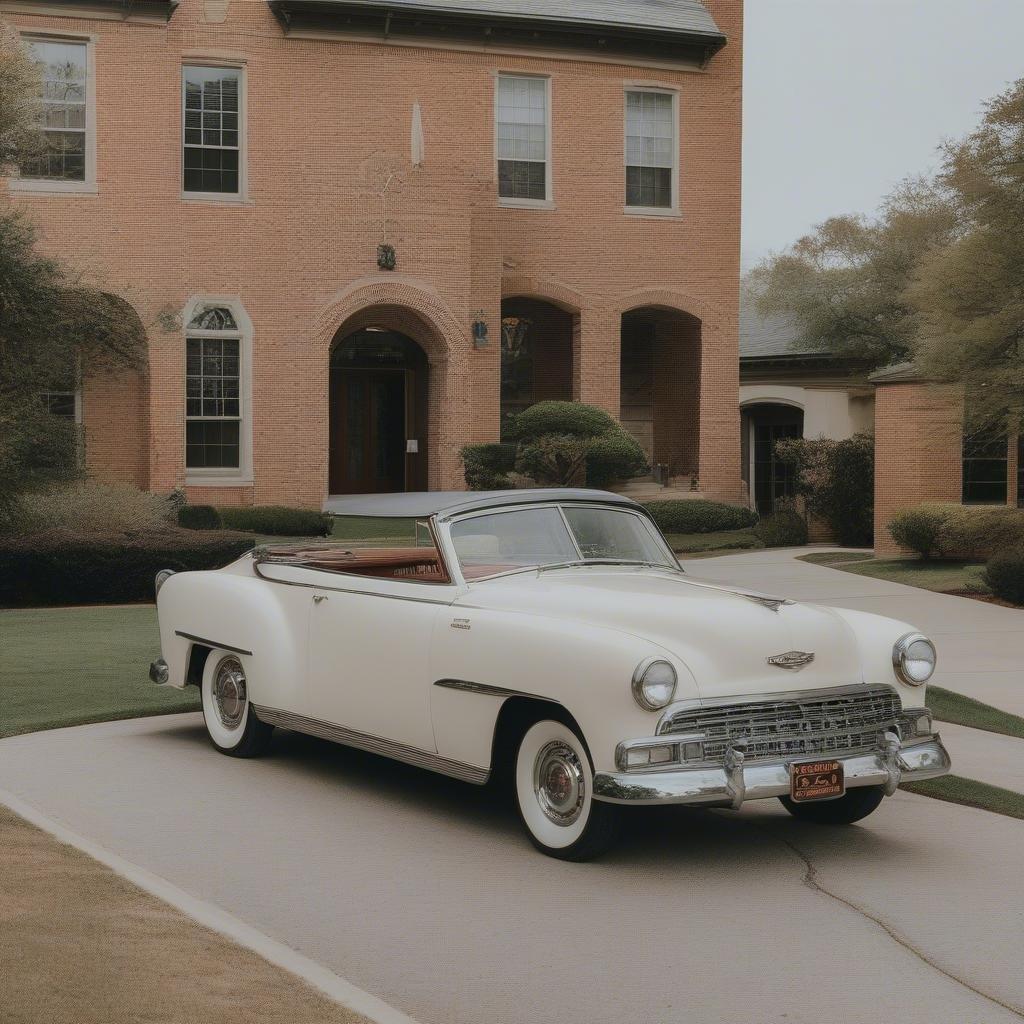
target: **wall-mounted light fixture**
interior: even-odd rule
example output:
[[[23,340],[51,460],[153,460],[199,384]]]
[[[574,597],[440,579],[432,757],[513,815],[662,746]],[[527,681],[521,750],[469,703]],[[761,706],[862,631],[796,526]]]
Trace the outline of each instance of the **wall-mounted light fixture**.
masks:
[[[478,311],[476,320],[472,323],[472,332],[474,348],[479,349],[489,346],[488,327],[484,317],[483,311]]]

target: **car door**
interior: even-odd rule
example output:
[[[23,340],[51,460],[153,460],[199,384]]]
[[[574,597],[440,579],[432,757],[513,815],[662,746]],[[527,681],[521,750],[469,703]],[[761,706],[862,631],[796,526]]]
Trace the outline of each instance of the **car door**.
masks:
[[[430,716],[430,664],[431,640],[438,615],[444,614],[456,594],[453,586],[338,576],[336,588],[312,591],[309,637],[310,656],[306,714],[312,719],[432,752],[436,750]]]

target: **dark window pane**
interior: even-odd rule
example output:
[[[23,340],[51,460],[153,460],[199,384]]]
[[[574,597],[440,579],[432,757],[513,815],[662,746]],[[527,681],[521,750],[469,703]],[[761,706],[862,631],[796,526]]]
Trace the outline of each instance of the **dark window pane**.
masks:
[[[239,441],[240,431],[238,422],[204,421],[189,421],[186,428],[186,464],[188,468],[226,468],[237,469],[239,465]]]
[[[966,504],[1005,504],[1007,499],[1007,481],[1008,441],[1006,436],[964,437],[963,454],[962,501]]]
[[[546,199],[546,164],[541,162],[502,160],[499,164],[499,195],[504,198],[521,198],[542,200]]]
[[[672,172],[671,168],[647,167],[626,167],[626,205],[634,207],[672,208]]]

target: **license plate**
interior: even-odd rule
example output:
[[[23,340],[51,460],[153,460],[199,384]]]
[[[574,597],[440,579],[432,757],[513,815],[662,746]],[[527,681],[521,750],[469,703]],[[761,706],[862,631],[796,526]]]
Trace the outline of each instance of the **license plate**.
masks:
[[[842,796],[845,792],[844,769],[841,761],[833,760],[821,760],[811,762],[795,763],[791,765],[791,799],[795,802],[806,802],[830,799]]]

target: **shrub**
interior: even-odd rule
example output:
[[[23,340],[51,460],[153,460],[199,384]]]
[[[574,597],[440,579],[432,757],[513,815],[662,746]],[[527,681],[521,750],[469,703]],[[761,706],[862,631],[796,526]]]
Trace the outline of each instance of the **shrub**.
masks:
[[[616,420],[608,413],[597,407],[576,402],[556,401],[545,401],[535,404],[509,419],[508,428],[509,436],[522,442],[528,442],[547,435],[557,435],[584,438],[592,438],[622,430]]]
[[[951,506],[941,531],[940,544],[944,556],[951,558],[983,558],[1024,545],[1024,510],[1003,506],[975,507],[967,506]]]
[[[129,533],[162,532],[168,528],[172,509],[168,499],[127,485],[83,482],[57,485],[40,491],[23,495],[19,501],[18,533],[29,534],[54,529],[67,529],[79,533]]]
[[[704,533],[752,528],[757,522],[757,515],[749,508],[700,499],[688,500],[649,501],[645,506],[663,532],[677,534]]]
[[[804,498],[807,511],[826,522],[840,544],[850,546],[868,546],[873,542],[874,438],[866,434],[858,434],[844,440],[792,438],[776,442],[776,455],[784,463],[795,468],[795,492]]]
[[[239,507],[223,507],[218,510],[225,528],[242,531],[278,536],[329,536],[333,528],[333,519],[331,515],[314,510],[293,508],[284,506],[243,506]]]
[[[807,520],[793,509],[781,509],[760,520],[754,530],[755,535],[767,548],[799,546],[806,545],[808,538]]]
[[[163,531],[129,536],[122,534],[83,534],[67,529],[55,529],[28,536],[0,538],[0,606],[120,603],[153,600],[155,574],[162,569],[189,570],[212,569],[228,564],[253,547],[253,538],[221,531],[206,533],[169,528]]]
[[[513,484],[509,474],[514,470],[516,461],[516,448],[514,444],[491,443],[465,446],[461,451],[466,483],[471,490],[498,490],[511,488]]]
[[[177,511],[177,522],[180,527],[193,530],[213,530],[220,529],[223,525],[221,516],[215,507],[208,505],[184,505]]]
[[[565,434],[547,434],[520,445],[515,465],[516,471],[530,477],[541,485],[559,487],[572,486],[578,483],[584,471],[589,444],[589,440],[581,436]]]
[[[586,458],[586,482],[588,486],[602,488],[615,481],[627,479],[641,474],[647,470],[647,458],[635,438],[623,429],[617,426],[615,431],[593,439],[589,443]]]
[[[1024,546],[994,555],[988,562],[983,577],[985,582],[996,596],[1015,604],[1024,605]]]
[[[887,527],[892,538],[899,546],[917,552],[923,559],[931,559],[940,553],[941,532],[951,512],[951,506],[925,504],[898,512],[890,521]]]

